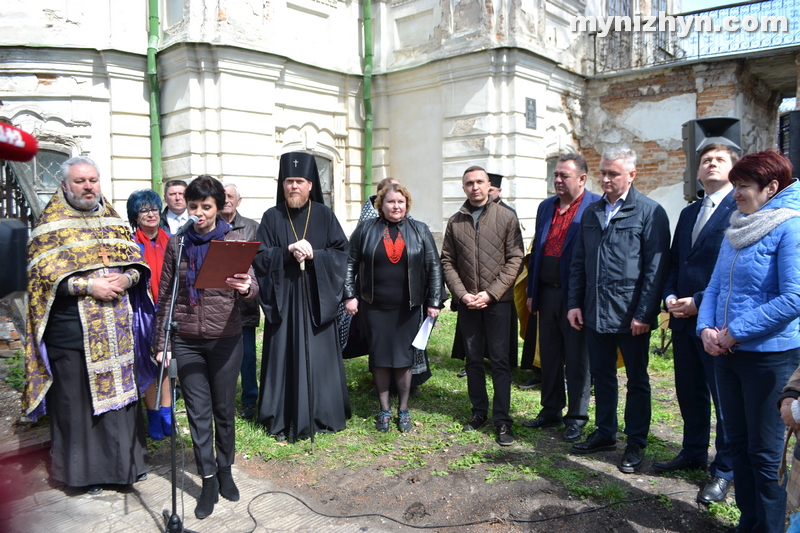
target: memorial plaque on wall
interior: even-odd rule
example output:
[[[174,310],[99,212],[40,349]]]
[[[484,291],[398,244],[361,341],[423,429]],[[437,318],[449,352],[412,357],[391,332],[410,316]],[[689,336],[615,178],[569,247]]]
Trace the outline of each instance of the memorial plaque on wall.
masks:
[[[526,109],[525,113],[526,119],[526,127],[532,129],[536,129],[536,100],[532,98],[525,98]]]

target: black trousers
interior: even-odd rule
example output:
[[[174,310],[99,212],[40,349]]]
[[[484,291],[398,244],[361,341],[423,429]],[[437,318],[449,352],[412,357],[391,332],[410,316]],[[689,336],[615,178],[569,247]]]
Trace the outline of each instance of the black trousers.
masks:
[[[473,310],[460,305],[458,320],[460,330],[463,337],[466,354],[466,367],[469,397],[471,401],[473,414],[487,416],[489,406],[483,360],[485,349],[490,362],[494,390],[493,405],[493,421],[496,426],[506,425],[511,426],[512,422],[510,417],[511,375],[508,352],[512,302],[498,302],[489,304],[485,309]]]
[[[561,288],[549,288],[540,284],[539,293],[539,337],[540,359],[542,374],[541,399],[542,409],[538,415],[548,420],[561,419],[563,410],[567,404],[567,395],[569,400],[569,409],[564,419],[565,423],[573,423],[583,427],[588,420],[588,408],[590,400],[590,384],[589,359],[584,332],[573,329],[567,319],[567,311]],[[567,393],[564,389],[565,367],[566,368]]]
[[[710,476],[723,478],[729,481],[733,479],[733,460],[731,456],[731,445],[724,428],[724,414],[721,412],[716,374],[716,358],[705,351],[702,341],[695,333],[693,328],[672,331],[675,377],[675,388],[684,423],[683,448],[679,454],[685,459],[703,464],[707,463],[710,434],[711,405],[713,400],[717,420],[715,445],[716,451],[715,458],[709,468]]]
[[[628,380],[624,414],[625,427],[624,432],[627,436],[628,443],[638,444],[642,448],[646,448],[651,418],[651,391],[648,372],[650,332],[634,336],[629,333],[599,333],[589,327],[585,328],[587,344],[590,348],[590,370],[594,381],[597,431],[604,439],[616,439],[618,427],[617,410],[618,398],[617,363],[617,350],[621,351]]]
[[[186,406],[198,472],[202,477],[215,474],[218,466],[228,467],[234,463],[235,453],[235,401],[237,389],[237,381],[243,356],[242,335],[215,339],[185,339],[175,336],[172,351],[178,365],[178,373]],[[213,452],[216,445],[216,458]]]

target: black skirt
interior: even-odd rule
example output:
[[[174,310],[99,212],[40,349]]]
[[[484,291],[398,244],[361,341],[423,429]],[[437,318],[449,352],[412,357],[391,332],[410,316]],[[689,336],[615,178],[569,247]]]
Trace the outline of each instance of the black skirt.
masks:
[[[360,305],[363,316],[369,347],[369,358],[370,366],[379,367],[400,368],[411,367],[414,363],[416,350],[412,347],[412,343],[419,329],[421,314],[421,307],[392,309],[384,309],[361,301]]]
[[[83,352],[50,347],[48,351],[54,381],[47,394],[47,404],[51,430],[51,478],[72,487],[111,484],[128,485],[134,483],[139,475],[148,471],[148,464],[143,415],[138,400],[124,407],[94,416],[85,360]]]

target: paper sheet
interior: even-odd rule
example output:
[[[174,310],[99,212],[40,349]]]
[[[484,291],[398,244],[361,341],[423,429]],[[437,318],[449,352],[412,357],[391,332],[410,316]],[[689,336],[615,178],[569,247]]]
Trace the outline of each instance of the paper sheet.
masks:
[[[418,349],[423,350],[426,348],[431,332],[435,324],[436,320],[429,317],[426,318],[412,343],[412,346]]]

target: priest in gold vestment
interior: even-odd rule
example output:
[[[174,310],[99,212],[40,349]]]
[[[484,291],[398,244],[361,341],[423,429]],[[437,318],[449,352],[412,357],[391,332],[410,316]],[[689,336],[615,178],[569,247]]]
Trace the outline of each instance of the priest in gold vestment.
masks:
[[[150,359],[153,309],[146,282],[150,273],[125,221],[101,195],[98,168],[90,158],[77,157],[67,160],[61,167],[62,189],[53,196],[31,232],[28,262],[28,323],[26,339],[26,383],[23,401],[23,413],[34,419],[43,414],[51,415],[51,478],[72,487],[85,487],[91,495],[100,492],[103,485],[129,485],[144,475],[148,468],[143,419],[138,396],[155,378],[155,366]]]

